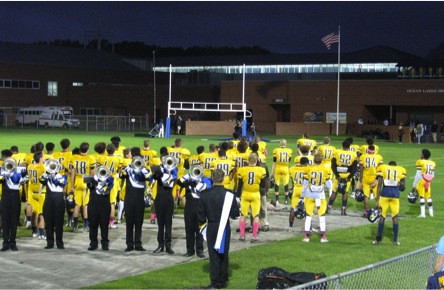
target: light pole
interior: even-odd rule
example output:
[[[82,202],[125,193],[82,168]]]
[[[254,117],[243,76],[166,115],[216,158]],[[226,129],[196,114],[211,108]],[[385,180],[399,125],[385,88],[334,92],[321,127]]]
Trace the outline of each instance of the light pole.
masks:
[[[154,93],[154,111],[153,116],[154,120],[154,124],[156,124],[156,81],[155,64],[155,51],[153,51],[153,71],[154,83],[153,87]]]

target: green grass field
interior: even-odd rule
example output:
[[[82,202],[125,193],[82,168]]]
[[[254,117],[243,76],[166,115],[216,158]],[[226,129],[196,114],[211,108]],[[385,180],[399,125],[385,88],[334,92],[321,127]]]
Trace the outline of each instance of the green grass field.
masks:
[[[444,165],[444,146],[440,144],[401,144],[376,140],[386,164],[392,159],[407,169],[407,188],[401,199],[399,240],[402,246],[396,247],[391,244],[393,237],[391,220],[387,218],[382,245],[378,246],[370,245],[376,234],[377,226],[373,224],[328,232],[329,244],[301,243],[302,235],[283,241],[261,245],[240,251],[230,253],[230,274],[229,289],[255,289],[258,271],[262,268],[273,266],[280,267],[292,272],[302,271],[317,272],[325,272],[327,276],[347,271],[422,248],[436,243],[443,234],[444,200],[441,190],[444,184],[442,169]],[[209,284],[209,260],[201,260],[111,282],[91,286],[91,288],[146,288],[183,289],[196,288]],[[112,136],[117,135],[121,137],[123,146],[129,147],[136,146],[142,147],[144,138],[134,136],[134,132],[92,132],[44,130],[1,130],[2,137],[0,141],[1,149],[6,149],[15,144],[24,152],[28,152],[32,144],[41,141],[45,143],[50,141],[56,143],[56,150],[60,150],[59,141],[63,138],[70,138],[72,149],[84,141],[89,142],[91,149],[96,142],[102,141],[108,143]],[[437,163],[437,170],[432,184],[433,190],[432,194],[435,213],[435,218],[417,219],[419,212],[419,204],[411,205],[406,197],[411,188],[415,173],[415,162],[420,156],[420,150],[427,147],[432,153],[431,159]],[[217,136],[180,136],[184,141],[183,146],[193,153],[198,145],[203,145],[207,148],[210,143],[218,144],[225,137]],[[161,146],[171,146],[177,136],[173,136],[169,139],[151,139],[151,148],[158,151]],[[301,136],[261,136],[265,139],[274,140],[284,137],[292,149],[296,152],[296,140]],[[363,204],[349,198],[348,210],[362,212]],[[338,148],[345,136],[331,136],[333,145]],[[267,146],[268,152],[279,146],[279,142],[269,142]],[[354,137],[356,144],[362,145],[366,140]],[[266,162],[271,169],[272,158],[270,154]],[[316,141],[321,142],[324,136],[312,136]],[[340,206],[338,198],[334,206]]]

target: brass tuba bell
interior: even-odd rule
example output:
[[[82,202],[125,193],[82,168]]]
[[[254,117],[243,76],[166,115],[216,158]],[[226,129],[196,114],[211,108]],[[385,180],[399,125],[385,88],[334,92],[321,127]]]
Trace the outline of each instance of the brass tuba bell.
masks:
[[[107,180],[107,179],[110,175],[110,171],[108,167],[103,165],[97,168],[96,171],[95,175],[98,181],[102,181],[102,182]]]
[[[60,164],[58,160],[54,159],[48,159],[47,161],[46,159],[44,166],[45,166],[45,170],[50,174],[54,174],[53,175],[57,174],[60,170]]]
[[[141,171],[144,167],[145,166],[145,162],[143,158],[139,156],[137,156],[133,158],[131,164],[132,169],[136,171],[137,172]]]
[[[162,164],[165,169],[170,172],[175,169],[178,163],[175,157],[171,155],[167,155],[167,156],[162,157]]]
[[[16,162],[14,158],[13,158],[10,157],[5,159],[2,165],[1,170],[4,173],[11,174],[16,171],[17,167],[17,166]]]
[[[196,181],[201,181],[199,180],[203,177],[204,171],[203,166],[200,164],[194,164],[190,166],[189,174],[191,178],[192,179]]]

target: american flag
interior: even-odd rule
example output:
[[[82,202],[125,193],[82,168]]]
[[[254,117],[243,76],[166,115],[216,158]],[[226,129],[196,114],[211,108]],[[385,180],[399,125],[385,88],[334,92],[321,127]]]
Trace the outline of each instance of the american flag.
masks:
[[[331,46],[331,44],[335,43],[339,43],[340,41],[340,36],[334,32],[332,32],[321,39],[322,43],[323,41],[324,43],[329,50]]]

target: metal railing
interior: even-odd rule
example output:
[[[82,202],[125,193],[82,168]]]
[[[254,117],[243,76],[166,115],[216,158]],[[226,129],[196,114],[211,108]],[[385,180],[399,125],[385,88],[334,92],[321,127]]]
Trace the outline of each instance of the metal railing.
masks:
[[[78,128],[68,127],[67,130],[71,130],[100,131],[149,131],[153,126],[150,122],[149,115],[141,116],[114,116],[100,115],[96,116],[90,115],[76,115],[71,118],[79,120],[80,124]],[[34,128],[39,130],[56,129],[63,129],[63,127],[50,126],[46,128],[40,125],[36,122],[32,124],[23,124],[23,121],[17,120],[15,114],[2,114],[0,117],[0,127],[3,128],[30,129]]]
[[[428,247],[399,256],[380,262],[350,271],[294,287],[290,289],[424,289],[428,278],[433,272],[437,256],[436,251],[436,244]]]

